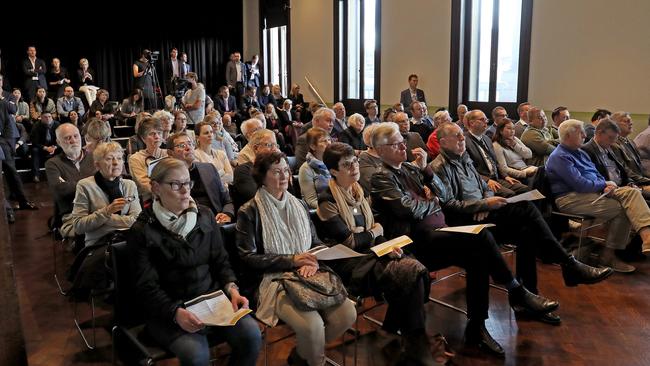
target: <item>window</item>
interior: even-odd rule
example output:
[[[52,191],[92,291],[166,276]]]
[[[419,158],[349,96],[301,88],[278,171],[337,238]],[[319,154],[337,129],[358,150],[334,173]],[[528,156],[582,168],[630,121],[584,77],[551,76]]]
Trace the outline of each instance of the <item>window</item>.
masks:
[[[263,56],[264,70],[268,70],[264,75],[264,84],[279,84],[283,95],[287,95],[289,86],[288,81],[287,54],[287,26],[280,26],[267,29],[263,29],[262,33],[263,53],[265,57]]]
[[[487,111],[497,105],[505,106],[513,116],[516,103],[527,100],[528,88],[528,74],[530,51],[530,34],[532,14],[532,0],[453,0],[452,5],[452,59],[451,76],[460,82],[450,82],[450,107],[462,102],[473,108],[481,108]]]
[[[352,100],[361,101],[367,99],[374,99],[379,100],[379,64],[380,50],[379,46],[380,32],[380,0],[334,0],[335,14],[335,60],[335,100]]]

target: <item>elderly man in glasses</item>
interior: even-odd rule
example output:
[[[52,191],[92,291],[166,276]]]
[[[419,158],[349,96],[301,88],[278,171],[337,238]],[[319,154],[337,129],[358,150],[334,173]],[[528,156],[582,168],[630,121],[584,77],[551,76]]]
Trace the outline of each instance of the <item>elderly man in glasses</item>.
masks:
[[[191,190],[190,194],[196,203],[209,207],[212,211],[218,224],[223,224],[231,222],[235,216],[234,207],[228,192],[224,187],[221,181],[217,170],[212,164],[199,162],[194,155],[195,146],[194,142],[186,132],[180,132],[172,135],[167,139],[168,156],[184,161],[187,165],[190,173],[191,182],[190,186]],[[172,189],[181,188],[172,186]]]

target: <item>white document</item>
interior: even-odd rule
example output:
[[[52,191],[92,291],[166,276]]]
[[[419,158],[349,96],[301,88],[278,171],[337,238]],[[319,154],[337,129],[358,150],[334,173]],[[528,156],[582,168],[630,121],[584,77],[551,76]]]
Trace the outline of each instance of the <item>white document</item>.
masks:
[[[497,225],[491,224],[479,224],[477,225],[473,225],[459,226],[439,228],[438,227],[437,231],[452,232],[460,233],[475,234],[479,233],[484,229],[488,227],[493,227]]]
[[[543,199],[546,197],[540,193],[537,189],[531,191],[527,192],[511,197],[510,197],[505,200],[509,203],[514,203],[524,201],[532,201],[536,200]]]
[[[592,206],[594,204],[601,199],[609,194],[612,191],[608,191],[603,193],[593,201],[591,202]]]
[[[393,248],[400,248],[405,246],[413,242],[412,239],[405,235],[404,235],[369,248],[379,257],[385,255],[393,251]]]
[[[218,326],[234,326],[240,318],[251,312],[251,310],[242,308],[237,311],[233,311],[231,302],[221,289],[212,293],[200,296],[185,303],[186,309],[194,314],[202,322],[207,325]]]
[[[357,252],[342,244],[337,244],[337,245],[330,247],[323,245],[318,246],[311,249],[308,252],[315,255],[318,260],[333,260],[340,259],[357,257],[366,255]]]

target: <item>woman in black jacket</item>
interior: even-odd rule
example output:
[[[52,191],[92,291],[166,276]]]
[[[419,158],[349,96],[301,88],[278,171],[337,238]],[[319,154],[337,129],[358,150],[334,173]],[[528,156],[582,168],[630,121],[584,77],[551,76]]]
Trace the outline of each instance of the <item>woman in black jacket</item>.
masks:
[[[317,273],[319,264],[315,256],[307,251],[312,247],[321,243],[316,234],[305,204],[286,191],[291,172],[284,154],[277,152],[270,152],[256,155],[252,174],[259,187],[255,197],[242,206],[239,211],[237,225],[237,245],[241,259],[255,277],[254,286],[259,298],[256,315],[259,320],[271,326],[275,325],[280,318],[296,332],[297,346],[291,354],[289,360],[290,364],[307,362],[311,366],[322,366],[325,361],[324,344],[340,336],[356,320],[356,312],[352,302],[345,300],[341,303],[316,311],[301,310],[276,280],[288,272],[296,271],[300,277],[310,277]]]
[[[215,336],[228,342],[233,351],[230,357],[230,365],[255,365],[261,345],[261,335],[256,322],[249,316],[242,317],[235,326],[207,328],[196,316],[184,308],[184,302],[205,294],[221,289],[230,299],[234,310],[248,305],[248,300],[239,294],[234,272],[231,268],[219,229],[210,210],[205,207],[196,205],[190,194],[192,183],[189,172],[184,162],[170,158],[160,160],[151,173],[152,191],[155,198],[153,206],[144,210],[128,234],[128,245],[135,253],[136,287],[140,302],[148,316],[147,323],[148,331],[155,340],[171,351],[180,359],[181,365],[208,365],[210,356],[207,336]]]

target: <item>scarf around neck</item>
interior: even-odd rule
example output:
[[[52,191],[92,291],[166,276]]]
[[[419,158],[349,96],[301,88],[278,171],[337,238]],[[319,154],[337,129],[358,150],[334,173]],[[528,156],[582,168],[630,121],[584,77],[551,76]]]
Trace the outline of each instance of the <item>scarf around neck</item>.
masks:
[[[266,253],[277,254],[293,254],[302,253],[308,250],[311,246],[311,228],[308,215],[300,201],[288,192],[284,192],[282,199],[279,200],[274,197],[263,187],[258,189],[254,198],[259,210],[262,227],[262,236],[264,248]]]
[[[315,157],[310,153],[307,153],[306,160],[308,165],[315,173],[314,177],[314,181],[315,189],[317,193],[321,193],[328,187],[328,183],[331,179],[331,175],[325,164],[320,160]]]
[[[121,189],[121,179],[122,178],[118,177],[111,181],[107,179],[98,171],[94,175],[96,183],[100,188],[108,197],[109,204],[118,198],[124,198],[123,193]]]
[[[351,187],[351,192],[348,191],[339,186],[333,178],[329,183],[329,187],[338,209],[338,212],[348,228],[355,233],[366,231],[371,229],[374,224],[374,219],[373,214],[367,199],[365,199],[362,187],[356,181]],[[354,217],[355,211],[359,208],[365,219],[365,228],[358,228]]]
[[[198,217],[198,210],[195,201],[190,197],[189,207],[178,216],[170,211],[162,205],[158,199],[154,200],[152,208],[155,216],[162,225],[164,227],[170,231],[184,238],[187,236],[196,225]]]

